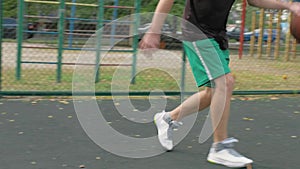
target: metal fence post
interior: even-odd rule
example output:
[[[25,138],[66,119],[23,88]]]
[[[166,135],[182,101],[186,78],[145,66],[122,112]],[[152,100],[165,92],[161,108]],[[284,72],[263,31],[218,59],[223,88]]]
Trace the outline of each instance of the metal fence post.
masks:
[[[258,41],[257,56],[259,59],[262,57],[262,53],[263,47],[262,49],[263,45],[262,47],[263,43],[263,35],[264,23],[265,13],[265,9],[261,9],[260,11],[259,22],[259,30],[260,28],[259,32]]]
[[[2,45],[3,29],[2,25],[3,15],[3,2],[4,1],[0,0],[0,91],[2,91]]]
[[[96,83],[99,82],[100,76],[100,68],[101,50],[101,44],[102,34],[102,30],[100,30],[103,26],[104,7],[104,0],[99,0],[98,3],[98,12],[97,19],[98,21],[96,33],[96,53],[95,70],[95,81]]]
[[[185,95],[185,83],[186,67],[186,54],[184,50],[183,49],[182,62],[182,66],[181,75],[180,90],[181,100],[183,100]]]
[[[24,5],[24,0],[18,0],[18,23],[17,40],[17,52],[16,69],[16,79],[19,80],[21,79],[21,66],[22,50],[23,32],[23,25]]]
[[[115,21],[118,17],[118,8],[114,8],[113,11],[112,21],[113,20],[111,27],[111,35],[110,42],[110,46],[114,46],[114,44],[116,40],[115,41],[115,36],[114,36],[116,32],[116,23]],[[118,6],[119,4],[119,0],[114,0],[114,6]]]
[[[69,33],[70,31],[69,38],[68,47],[71,48],[72,48],[73,40],[74,23],[74,21],[76,10],[76,5],[74,4],[71,6],[71,11],[70,15],[71,19],[69,25],[69,31],[70,29]],[[72,3],[77,3],[76,2],[76,0],[72,0]]]
[[[291,41],[290,43],[291,37],[291,33],[289,28],[286,34],[285,44],[285,48],[284,55],[285,61],[289,61],[290,57],[289,59],[290,49],[290,45]],[[286,22],[290,23],[291,21],[291,14],[289,14],[288,21]]]
[[[59,84],[61,82],[62,66],[62,56],[63,52],[64,38],[64,31],[65,9],[65,0],[60,0],[59,11],[59,20],[58,27],[59,31],[58,44],[58,49],[57,66],[57,77],[56,79]]]
[[[279,55],[280,55],[281,35],[282,34],[281,29],[281,25],[280,25],[282,21],[281,18],[282,17],[277,17],[278,21],[277,19],[276,32],[277,30],[276,38],[275,47],[274,58],[277,59],[278,59]],[[279,10],[277,15],[280,16],[282,16],[282,10]]]
[[[241,59],[243,54],[244,46],[244,32],[245,26],[246,14],[246,10],[247,4],[246,0],[243,0],[242,3],[242,13],[241,20],[242,20],[241,24],[240,39],[239,54],[239,59]]]
[[[138,32],[137,32],[139,24],[140,24],[140,11],[141,1],[139,0],[135,0],[135,5],[134,3],[135,9],[135,15],[134,13],[135,19],[134,25],[133,48],[133,54],[132,69],[131,80],[131,84],[134,84],[135,82],[136,66],[137,62],[137,58],[138,42]]]
[[[254,34],[256,27],[256,11],[252,11],[252,15],[251,20],[252,21],[251,26],[251,31],[253,32],[253,36],[251,36],[250,43],[250,50],[249,48],[250,57],[254,57],[254,53],[255,47],[254,49],[255,45],[255,32]]]

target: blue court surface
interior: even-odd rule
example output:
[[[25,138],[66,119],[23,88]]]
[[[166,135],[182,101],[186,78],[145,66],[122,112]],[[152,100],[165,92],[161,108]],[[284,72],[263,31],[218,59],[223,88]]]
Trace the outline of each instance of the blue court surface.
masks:
[[[0,99],[0,169],[75,169],[79,168],[94,169],[223,169],[227,167],[207,163],[206,157],[211,144],[212,137],[202,145],[197,142],[207,111],[200,113],[193,127],[184,139],[170,152],[166,152],[157,156],[138,159],[122,157],[104,150],[93,142],[84,131],[80,124],[74,109],[73,100],[47,99],[4,99]],[[236,149],[243,154],[254,160],[253,169],[293,169],[300,168],[300,98],[298,94],[294,96],[275,96],[257,98],[237,97],[233,99],[229,131],[231,136],[237,138],[240,142],[236,144]],[[105,114],[103,114],[112,127],[128,136],[142,138],[156,135],[156,129],[153,122],[145,123],[136,123],[128,120],[119,115],[114,102],[109,99],[98,99],[98,104]],[[150,106],[148,98],[135,98],[130,100],[137,109],[147,110]],[[167,109],[171,109],[180,104],[180,100],[169,98],[167,102]]]

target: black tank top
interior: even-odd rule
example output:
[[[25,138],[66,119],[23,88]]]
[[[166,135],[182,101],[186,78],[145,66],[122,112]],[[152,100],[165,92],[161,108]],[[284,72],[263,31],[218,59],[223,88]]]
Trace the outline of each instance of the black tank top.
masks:
[[[183,17],[187,21],[183,21],[182,25],[184,37],[184,40],[193,41],[199,40],[207,38],[215,38],[220,45],[221,49],[228,49],[228,43],[226,33],[226,26],[230,10],[235,0],[187,0]],[[201,31],[195,31],[196,28],[200,29]],[[202,31],[204,33],[198,33]],[[191,24],[194,25],[195,26],[191,26]]]

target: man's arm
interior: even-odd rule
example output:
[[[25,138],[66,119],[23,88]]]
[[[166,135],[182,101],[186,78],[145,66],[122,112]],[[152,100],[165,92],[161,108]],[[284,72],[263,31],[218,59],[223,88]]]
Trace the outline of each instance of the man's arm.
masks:
[[[174,1],[175,0],[160,0],[156,8],[152,21],[151,27],[149,31],[156,33],[159,33],[164,22],[168,13],[169,13],[173,5]]]
[[[272,9],[285,9],[289,10],[294,13],[298,15],[300,15],[300,3],[295,2],[293,3],[289,2],[285,2],[277,0],[247,0],[249,4],[249,5],[261,8]]]
[[[151,25],[149,29],[145,35],[144,36],[139,45],[140,49],[158,48],[160,41],[160,32],[163,24],[165,20],[167,15],[170,11],[173,5],[174,1],[175,0],[160,0],[156,8],[155,12],[153,16]]]

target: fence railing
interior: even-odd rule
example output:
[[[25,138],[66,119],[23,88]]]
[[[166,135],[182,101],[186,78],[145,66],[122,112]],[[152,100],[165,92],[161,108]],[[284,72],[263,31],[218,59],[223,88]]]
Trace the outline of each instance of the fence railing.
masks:
[[[95,93],[88,90],[76,91],[76,94],[89,95],[111,95],[112,93],[120,95],[147,95],[151,94],[160,95],[162,90],[168,95],[179,95],[183,92],[190,93],[195,91],[195,82],[187,60],[182,50],[181,43],[169,37],[162,38],[161,49],[151,56],[145,55],[138,50],[138,42],[141,37],[139,30],[147,26],[147,19],[143,20],[139,14],[140,10],[140,0],[135,0],[131,6],[115,6],[101,0],[96,4],[87,4],[78,0],[43,1],[39,0],[18,0],[19,12],[17,18],[10,18],[13,23],[7,24],[9,18],[2,15],[4,10],[0,9],[0,48],[0,95],[72,95],[74,81],[85,86],[84,79],[92,74],[95,78],[94,84]],[[253,24],[248,26],[253,33],[249,40],[245,39],[242,59],[238,57],[239,40],[230,39],[231,59],[231,69],[236,79],[235,94],[289,94],[300,93],[300,60],[299,55],[300,47],[288,33],[272,35],[272,29],[279,30],[281,22],[273,22],[274,18],[279,18],[282,11],[266,11],[254,12],[252,7],[247,13]],[[180,22],[170,18],[165,26],[173,33],[180,32]],[[75,78],[74,69],[80,69],[80,79]],[[262,33],[268,28],[267,34]],[[82,59],[79,63],[78,58]]]

